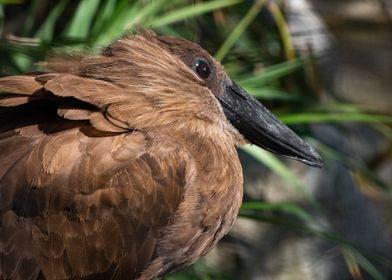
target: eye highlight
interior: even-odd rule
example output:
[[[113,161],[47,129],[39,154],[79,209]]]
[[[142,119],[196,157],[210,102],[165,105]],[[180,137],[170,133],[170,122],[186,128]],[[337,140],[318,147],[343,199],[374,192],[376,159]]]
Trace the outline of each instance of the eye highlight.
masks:
[[[200,78],[204,79],[208,79],[211,74],[211,70],[209,64],[202,58],[196,58],[193,63],[192,65],[192,69]]]

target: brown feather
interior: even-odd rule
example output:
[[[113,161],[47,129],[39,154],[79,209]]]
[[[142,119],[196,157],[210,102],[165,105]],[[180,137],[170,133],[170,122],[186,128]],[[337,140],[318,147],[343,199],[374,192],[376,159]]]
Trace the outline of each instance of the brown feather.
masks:
[[[133,35],[115,42],[100,55],[68,58],[55,58],[44,63],[49,73],[32,76],[16,76],[0,78],[0,183],[0,279],[154,279],[168,272],[193,262],[209,251],[231,226],[238,211],[242,194],[242,175],[235,147],[239,135],[227,121],[214,95],[169,46],[178,51],[179,47],[150,32],[146,31],[139,35]],[[190,44],[193,51],[206,52]]]
[[[29,97],[27,96],[7,96],[3,95],[5,96],[0,96],[0,106],[9,107],[21,105],[25,104],[29,101]]]
[[[12,76],[0,78],[0,90],[3,92],[7,92],[17,94],[30,95],[42,88],[42,87],[39,83],[35,81],[35,77],[33,76],[25,76],[21,75],[19,76]]]
[[[59,106],[59,107],[57,110],[57,114],[62,117],[69,120],[90,120],[91,116],[94,113],[89,110],[82,109],[68,108],[63,106]]]

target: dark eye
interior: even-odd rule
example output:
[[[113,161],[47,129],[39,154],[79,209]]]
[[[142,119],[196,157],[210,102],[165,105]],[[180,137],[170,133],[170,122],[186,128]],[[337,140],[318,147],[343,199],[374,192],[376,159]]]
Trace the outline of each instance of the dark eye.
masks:
[[[194,60],[192,67],[193,70],[199,77],[203,79],[206,79],[210,76],[211,72],[209,64],[203,59],[202,58],[198,58]]]

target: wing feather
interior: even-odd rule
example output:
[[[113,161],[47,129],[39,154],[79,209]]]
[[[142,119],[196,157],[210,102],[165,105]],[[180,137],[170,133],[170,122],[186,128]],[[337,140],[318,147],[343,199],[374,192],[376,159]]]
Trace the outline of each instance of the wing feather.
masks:
[[[133,129],[120,116],[119,120],[108,115],[107,109],[111,104],[131,102],[131,97],[127,94],[120,87],[108,82],[104,81],[84,78],[69,74],[53,73],[49,73],[36,76],[13,76],[0,78],[0,107],[14,107],[29,104],[37,104],[32,101],[51,102],[57,106],[57,115],[63,118],[71,120],[89,120],[92,126],[99,130],[114,133],[121,133]],[[37,110],[43,110],[40,106]]]
[[[13,94],[31,95],[42,88],[42,85],[35,80],[35,76],[19,75],[17,76],[11,76],[0,78],[0,91],[4,92],[15,93]]]
[[[119,114],[114,118],[107,114],[107,108],[119,102],[130,102],[130,97],[119,87],[108,82],[93,80],[66,74],[46,74],[37,76],[19,76],[0,78],[0,92],[5,92],[0,99],[0,108],[8,107],[5,111],[0,111],[0,279],[37,279],[43,276],[49,279],[78,278],[99,276],[107,280],[113,272],[118,279],[136,277],[152,259],[161,231],[169,222],[172,215],[182,200],[187,178],[186,151],[177,144],[157,141],[144,133],[134,130]]]

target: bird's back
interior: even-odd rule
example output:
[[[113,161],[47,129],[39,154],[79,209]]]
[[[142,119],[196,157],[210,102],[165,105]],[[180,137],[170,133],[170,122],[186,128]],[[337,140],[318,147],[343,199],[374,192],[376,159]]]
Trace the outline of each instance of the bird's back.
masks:
[[[231,226],[238,211],[242,195],[242,180],[241,171],[234,144],[225,138],[213,140],[197,137],[185,129],[183,135],[162,131],[158,133],[134,129],[123,120],[131,114],[116,115],[125,105],[138,106],[126,99],[123,103],[114,103],[122,93],[120,88],[108,82],[83,78],[67,74],[44,74],[38,75],[0,78],[0,91],[5,92],[0,100],[0,279],[71,279],[75,278],[96,279],[152,279],[193,262],[209,251]],[[118,110],[110,111],[113,106],[119,106]]]
[[[167,139],[150,139],[148,135],[134,131],[119,133],[99,131],[83,120],[70,121],[57,117],[51,101],[2,109],[0,125],[0,279],[35,279],[40,275],[50,279],[63,279],[107,272],[114,278],[134,278],[151,262],[161,231],[169,222],[169,218],[183,199],[186,173],[185,155],[180,143],[173,144]]]

